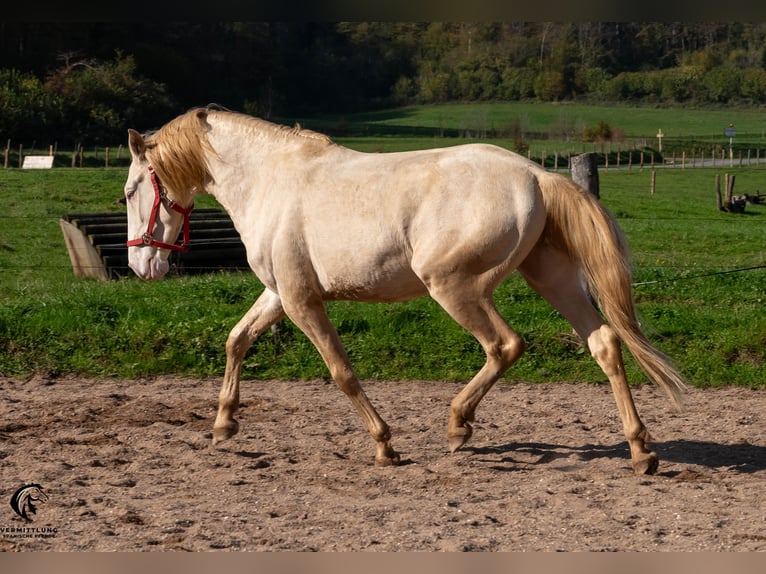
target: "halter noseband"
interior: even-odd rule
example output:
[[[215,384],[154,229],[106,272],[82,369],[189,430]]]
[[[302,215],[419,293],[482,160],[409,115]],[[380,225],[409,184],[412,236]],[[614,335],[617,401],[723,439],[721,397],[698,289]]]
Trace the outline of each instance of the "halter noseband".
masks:
[[[169,199],[155,172],[154,168],[150,165],[148,169],[153,187],[155,192],[155,197],[146,231],[141,237],[127,241],[127,246],[154,246],[163,249],[186,252],[190,244],[189,229],[189,217],[194,207],[193,203],[189,208],[184,208],[174,201]],[[165,204],[166,208],[177,212],[183,215],[184,219],[183,224],[183,241],[179,243],[171,244],[158,241],[153,238],[152,235],[161,204]]]

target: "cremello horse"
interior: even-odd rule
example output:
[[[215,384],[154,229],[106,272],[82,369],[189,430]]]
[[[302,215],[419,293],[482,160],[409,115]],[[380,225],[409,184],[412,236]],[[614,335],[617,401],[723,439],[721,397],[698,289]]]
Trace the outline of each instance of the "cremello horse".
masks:
[[[647,448],[649,435],[634,406],[623,366],[620,341],[624,342],[644,371],[679,405],[684,379],[641,332],[633,304],[628,250],[617,224],[593,196],[563,176],[550,173],[518,155],[494,146],[476,144],[404,153],[368,154],[349,150],[312,131],[290,128],[232,112],[194,109],[147,136],[128,130],[132,160],[126,184],[130,267],[143,279],[158,279],[167,272],[169,250],[185,248],[174,243],[182,227],[188,244],[188,216],[196,194],[211,193],[230,215],[247,250],[249,264],[266,289],[229,334],[226,344],[227,361],[214,428],[214,443],[232,437],[238,430],[239,383],[243,357],[255,339],[286,315],[307,335],[323,358],[332,377],[357,408],[376,443],[375,462],[379,465],[397,464],[400,458],[390,444],[391,433],[365,394],[323,304],[330,299],[393,303],[429,294],[460,324],[475,336],[486,353],[486,364],[450,403],[447,435],[453,453],[470,439],[476,409],[484,395],[525,349],[521,337],[498,315],[492,293],[503,279],[518,268],[528,284],[570,322],[610,381],[637,473],[654,473],[658,457]],[[596,300],[608,324],[591,301]]]

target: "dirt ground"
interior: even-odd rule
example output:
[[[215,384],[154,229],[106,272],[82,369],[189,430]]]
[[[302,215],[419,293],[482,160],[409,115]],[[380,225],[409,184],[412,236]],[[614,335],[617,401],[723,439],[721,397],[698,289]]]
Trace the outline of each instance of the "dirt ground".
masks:
[[[562,383],[552,384],[498,383],[480,405],[472,441],[455,455],[447,452],[446,421],[449,402],[462,385],[449,382],[364,382],[365,389],[392,431],[403,465],[381,469],[373,465],[374,444],[345,396],[330,382],[244,381],[239,435],[213,449],[209,446],[220,381],[169,377],[141,380],[87,379],[38,375],[29,379],[0,378],[0,550],[21,551],[315,550],[329,551],[766,551],[766,391],[735,388],[689,390],[686,412],[677,415],[658,389],[648,385],[633,389],[639,411],[654,438],[661,465],[655,476],[634,476],[615,404],[608,386]],[[39,483],[48,499],[37,503],[28,523],[15,514],[8,501],[24,483]]]

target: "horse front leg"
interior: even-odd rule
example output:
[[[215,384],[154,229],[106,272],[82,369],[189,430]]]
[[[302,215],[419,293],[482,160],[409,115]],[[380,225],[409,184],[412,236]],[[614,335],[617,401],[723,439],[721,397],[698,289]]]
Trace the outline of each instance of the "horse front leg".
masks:
[[[354,372],[342,343],[326,312],[323,302],[317,297],[310,296],[289,302],[285,299],[285,306],[289,317],[308,337],[321,355],[333,379],[350,400],[361,416],[376,443],[375,464],[379,466],[399,465],[400,456],[390,445],[391,434],[388,426],[373,407]]]
[[[267,288],[259,297],[254,304],[231,331],[226,341],[226,353],[227,361],[222,385],[219,395],[218,410],[213,430],[213,445],[232,437],[238,432],[239,425],[234,416],[239,406],[239,388],[242,364],[245,354],[256,338],[285,316],[281,301],[278,295]]]

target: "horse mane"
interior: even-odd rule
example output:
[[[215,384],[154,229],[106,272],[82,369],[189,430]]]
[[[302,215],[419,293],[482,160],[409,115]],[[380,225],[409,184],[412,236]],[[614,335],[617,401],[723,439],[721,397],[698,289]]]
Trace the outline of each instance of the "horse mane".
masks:
[[[211,178],[205,154],[208,152],[215,153],[207,138],[206,133],[211,127],[205,121],[206,111],[196,108],[172,120],[146,138],[146,157],[155,170],[160,180],[169,192],[181,203],[188,203],[192,194],[204,192],[207,183]]]
[[[313,141],[321,145],[336,145],[329,136],[303,128],[298,124],[292,127],[273,123],[251,116],[230,111],[213,106],[205,108],[195,108],[175,118],[156,131],[146,136],[146,156],[166,188],[180,203],[188,203],[191,195],[204,192],[206,185],[211,179],[206,157],[206,153],[216,153],[208,141],[207,133],[211,128],[206,120],[208,115],[226,119],[247,127],[249,131],[257,136],[277,136],[289,140],[296,139]]]
[[[315,140],[328,144],[335,144],[335,142],[327,135],[307,129],[301,127],[299,123],[296,123],[294,127],[284,126],[276,126],[292,135]]]
[[[286,140],[296,139],[297,142],[303,139],[313,140],[321,144],[332,145],[336,145],[334,141],[327,135],[304,128],[302,128],[298,122],[293,126],[278,124],[252,116],[231,112],[223,112],[225,116],[233,119],[238,122],[251,128],[253,132],[259,135],[283,137]]]

